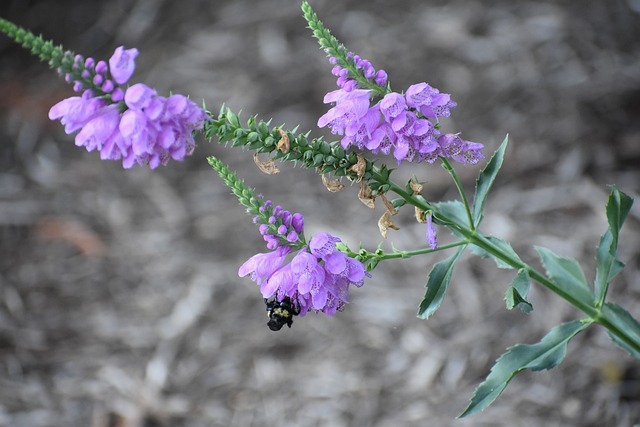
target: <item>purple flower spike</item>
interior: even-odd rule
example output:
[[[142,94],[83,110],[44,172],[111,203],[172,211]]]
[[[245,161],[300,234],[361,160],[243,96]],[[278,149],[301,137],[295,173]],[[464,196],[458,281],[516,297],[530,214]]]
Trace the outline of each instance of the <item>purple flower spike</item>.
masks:
[[[335,105],[318,119],[318,127],[329,127],[333,134],[342,136],[341,143],[342,148],[347,149],[353,146],[360,150],[368,149],[375,154],[379,153],[390,154],[393,147],[393,154],[398,163],[410,161],[434,163],[440,157],[450,158],[466,164],[474,164],[484,158],[481,152],[482,144],[472,143],[449,137],[439,139],[441,135],[438,124],[440,117],[449,117],[452,109],[457,106],[449,94],[444,93],[424,82],[411,85],[404,94],[389,91],[387,84],[387,73],[383,70],[376,71],[371,62],[351,52],[347,52],[346,57],[353,62],[357,72],[339,65],[337,59],[331,57],[330,62],[333,66],[331,73],[338,78],[336,82],[340,89],[327,93],[323,103],[331,103]],[[361,87],[371,88],[371,82],[381,86],[382,90],[366,90]],[[381,95],[385,96],[370,108],[371,101]]]
[[[251,279],[259,285],[262,296],[266,299],[292,304],[296,315],[303,316],[310,310],[323,313],[329,316],[333,315],[348,303],[349,285],[359,287],[363,285],[364,277],[368,275],[362,263],[345,255],[337,249],[336,244],[341,240],[326,232],[320,233],[313,237],[308,245],[300,247],[298,242],[306,240],[295,230],[289,230],[285,240],[281,240],[285,227],[284,223],[278,227],[278,236],[263,233],[267,230],[263,227],[264,223],[259,228],[272,252],[254,255],[239,268],[239,276],[251,275]],[[291,219],[291,225],[302,232],[303,216],[298,213],[292,215],[281,207],[278,211],[278,218],[285,215]],[[273,211],[271,202],[266,201],[258,218],[263,222]],[[289,263],[285,263],[285,258],[295,246],[298,250]],[[272,243],[279,241],[278,246]]]
[[[135,68],[135,59],[138,54],[138,50],[134,48],[125,50],[123,46],[119,46],[115,51],[111,58],[109,60],[109,67],[111,75],[117,84],[123,84],[127,82],[133,73]]]

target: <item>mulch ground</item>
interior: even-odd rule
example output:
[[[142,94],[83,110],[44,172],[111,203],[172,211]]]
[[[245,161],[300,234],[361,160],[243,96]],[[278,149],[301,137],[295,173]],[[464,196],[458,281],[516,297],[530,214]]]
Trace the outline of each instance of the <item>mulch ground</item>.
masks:
[[[538,341],[554,324],[579,318],[580,313],[536,285],[530,295],[535,310],[529,315],[504,309],[503,294],[514,273],[496,269],[492,261],[465,257],[458,265],[448,296],[435,316],[427,321],[415,318],[428,270],[440,255],[380,264],[364,287],[351,293],[351,306],[333,318],[310,314],[276,334],[267,329],[264,304],[254,283],[236,276],[239,264],[264,247],[255,227],[204,159],[216,154],[267,197],[293,211],[304,213],[308,234],[327,229],[350,244],[374,249],[380,240],[376,223],[384,208],[369,210],[357,201],[355,186],[337,194],[328,193],[315,173],[283,164],[279,176],[261,175],[248,153],[200,140],[193,157],[152,172],[142,167],[127,170],[74,147],[73,138],[46,117],[50,106],[73,93],[61,80],[27,53],[0,36],[0,425],[121,427],[182,426],[629,426],[640,422],[640,365],[612,344],[602,328],[593,327],[572,341],[566,360],[556,370],[518,375],[492,407],[471,419],[454,420],[498,356],[511,344]],[[402,1],[343,1],[312,1],[317,13],[347,47],[387,71],[395,91],[424,80],[452,95],[459,105],[444,127],[495,150],[508,132],[512,144],[488,204],[484,231],[509,240],[524,259],[537,265],[534,244],[580,260],[592,279],[595,247],[606,225],[603,209],[610,183],[637,198],[640,189],[640,9],[635,1]],[[305,27],[297,2],[281,0],[183,1],[122,0],[114,2],[3,0],[0,15],[88,56],[107,59],[119,44],[140,49],[135,80],[153,85],[161,94],[184,93],[216,110],[222,105],[320,134],[315,121],[326,110],[321,97],[335,87],[328,63]],[[636,205],[624,226],[619,253],[627,266],[611,287],[611,297],[640,318],[640,209]],[[426,182],[424,196],[433,200],[455,198],[455,189],[440,167],[423,165],[398,171],[399,180],[415,174]],[[424,228],[412,221],[412,212],[401,212],[384,248],[414,249],[424,245]],[[471,190],[477,167],[460,167],[463,182]]]

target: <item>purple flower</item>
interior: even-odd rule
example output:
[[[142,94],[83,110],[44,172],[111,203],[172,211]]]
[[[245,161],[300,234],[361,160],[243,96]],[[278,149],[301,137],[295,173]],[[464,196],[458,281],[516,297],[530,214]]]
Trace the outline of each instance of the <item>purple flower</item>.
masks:
[[[386,119],[386,120],[390,122],[400,114],[406,110],[407,105],[403,96],[397,93],[393,92],[384,96],[384,98],[379,102],[380,110]]]
[[[374,130],[376,130],[380,123],[381,115],[378,108],[369,108],[368,112],[358,120],[354,120],[348,124],[345,130],[345,136],[341,142],[342,147],[346,149],[351,145],[355,145],[360,149],[364,148],[366,144],[370,139]]]
[[[104,141],[102,148],[100,150],[100,158],[103,160],[118,160],[123,159],[123,167],[130,168],[133,164],[134,160],[128,152],[126,143],[120,132],[114,132],[108,139]]]
[[[375,77],[375,81],[379,86],[383,86],[386,85],[388,76],[387,77],[387,73],[383,70],[379,70],[376,74]]]
[[[384,70],[375,71],[370,61],[348,51],[346,56],[348,61],[352,61],[360,77],[354,78],[353,71],[343,67],[336,58],[330,58],[330,63],[334,65],[331,71],[337,78],[336,82],[340,89],[327,93],[323,102],[335,105],[318,119],[318,127],[329,127],[333,134],[342,135],[341,146],[346,149],[353,145],[360,150],[368,149],[375,154],[379,152],[389,155],[392,147],[394,158],[399,162],[410,161],[434,163],[439,157],[450,158],[466,164],[474,164],[484,158],[481,152],[482,144],[474,143],[441,136],[438,126],[430,121],[438,122],[440,117],[450,117],[451,109],[457,106],[448,93],[444,93],[424,82],[411,85],[404,94],[394,92],[386,93],[382,99],[370,106],[372,100],[379,92],[375,90],[370,91],[360,87],[358,82],[363,83],[363,78],[386,89],[387,75]]]
[[[414,131],[414,125],[417,120],[415,113],[408,111],[402,111],[395,117],[391,123],[393,130],[397,133],[405,136],[409,136],[413,135]]]
[[[432,215],[431,211],[426,213],[426,217],[427,233],[426,231],[427,240],[431,249],[436,249],[438,244],[436,230],[432,220]]]
[[[410,146],[411,140],[403,135],[397,134],[396,140],[394,144],[394,150],[393,154],[399,164],[403,160],[411,161],[415,155],[415,150]]]
[[[253,256],[240,266],[238,273],[241,278],[251,273],[251,279],[261,286],[261,290],[265,298],[270,297],[274,293],[268,294],[268,291],[263,290],[262,287],[266,285],[267,281],[282,265],[287,255],[290,251],[289,247],[283,246],[272,252],[266,253],[260,253]]]
[[[134,48],[125,50],[123,46],[119,46],[115,51],[111,58],[109,60],[109,70],[111,75],[117,84],[123,84],[127,82],[132,75],[135,69],[135,59],[138,54],[138,50]]]
[[[334,243],[340,242],[340,239],[326,232],[321,232],[323,233],[319,233],[312,238],[309,244],[309,248],[312,254],[322,258],[333,253],[337,251]]]
[[[431,86],[424,82],[412,85],[407,89],[405,96],[406,98],[407,105],[413,108],[418,109],[422,106],[427,105],[431,105],[433,96],[439,93],[439,90],[431,87]]]
[[[450,99],[450,95],[446,94],[439,94],[432,98],[432,102],[431,105],[421,107],[420,111],[424,116],[429,118],[448,117],[450,116],[450,109],[455,107],[458,105]]]
[[[297,281],[297,291],[301,294],[307,294],[314,290],[314,294],[316,294],[320,291],[327,292],[322,289],[325,279],[326,274],[324,268],[318,263],[318,259],[310,253],[303,250],[296,255],[291,262],[291,271],[295,274]]]
[[[332,316],[348,302],[349,285],[362,286],[366,275],[364,267],[359,261],[348,257],[334,246],[341,240],[328,233],[319,233],[311,239],[310,243],[299,250],[289,263],[284,264],[284,259],[289,252],[290,246],[280,246],[275,252],[254,255],[240,267],[239,275],[244,276],[251,273],[251,277],[259,286],[264,299],[274,297],[279,301],[289,298],[294,304],[302,317],[311,310]]]
[[[92,58],[83,59],[80,55],[75,60],[72,72],[64,77],[74,84],[74,90],[84,91],[82,96],[65,99],[52,107],[49,113],[50,120],[60,119],[68,134],[82,129],[76,137],[76,145],[85,147],[88,151],[99,150],[101,159],[122,160],[124,168],[131,168],[135,163],[148,165],[151,169],[167,164],[170,159],[181,160],[194,151],[193,131],[203,129],[204,121],[209,118],[203,110],[183,95],[173,95],[167,98],[158,95],[155,90],[142,83],[134,84],[124,91],[112,83],[123,84],[129,80],[135,68],[135,59],[138,54],[137,49],[126,49],[119,46],[109,61],[109,65],[104,61],[95,62]],[[107,79],[108,72],[114,80]],[[85,80],[90,80],[91,88]]]
[[[457,161],[463,163],[472,165],[477,164],[481,160],[485,158],[481,151],[484,146],[483,144],[469,141],[465,141],[465,148],[460,156],[453,158]]]
[[[455,108],[457,104],[452,101],[449,94],[441,93],[436,89],[423,82],[411,86],[407,89],[406,96],[407,105],[420,111],[425,117],[430,118],[446,117],[450,116],[450,109]]]
[[[365,273],[364,268],[360,262],[348,257],[343,253],[337,250],[335,244],[341,241],[339,238],[335,237],[328,233],[323,232],[315,235],[311,240],[309,244],[309,249],[312,254],[325,261],[325,267],[330,274],[340,276],[348,280],[358,287],[362,285]]]
[[[101,99],[89,98],[84,96],[82,97],[70,97],[59,102],[52,107],[49,112],[49,116],[50,120],[55,120],[59,119],[64,126],[66,134],[70,134],[80,129],[89,122],[96,112],[98,110],[106,105],[105,101]]]
[[[131,86],[126,90],[124,97],[124,101],[127,106],[132,109],[141,110],[149,105],[151,99],[157,95],[157,92],[153,89],[142,83],[138,83]]]
[[[304,225],[304,219],[303,215],[299,213],[295,213],[292,218],[292,225],[294,229],[298,234],[302,234],[303,233]]]
[[[76,146],[84,146],[89,152],[95,149],[101,150],[104,142],[110,139],[117,130],[120,119],[120,115],[115,105],[108,105],[97,111],[89,122],[85,124],[81,131],[76,135],[75,142]]]
[[[457,161],[461,163],[470,164],[476,164],[481,160],[485,158],[481,152],[484,144],[462,140],[458,134],[444,134],[438,138],[438,143],[443,156]]]
[[[369,91],[358,89],[348,92],[341,89],[330,92],[324,97],[324,103],[335,103],[335,106],[318,119],[318,126],[322,128],[328,125],[334,134],[343,135],[346,127],[352,123],[357,122],[368,113],[370,105]]]
[[[371,150],[374,154],[380,151],[385,154],[389,154],[391,147],[395,145],[397,138],[396,134],[388,123],[384,122],[373,132],[371,137],[365,145],[367,149]]]

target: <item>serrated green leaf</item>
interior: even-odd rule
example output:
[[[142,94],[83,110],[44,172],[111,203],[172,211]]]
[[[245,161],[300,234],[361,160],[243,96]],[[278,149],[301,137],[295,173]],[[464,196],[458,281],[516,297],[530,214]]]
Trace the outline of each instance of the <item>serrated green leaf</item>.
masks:
[[[521,269],[511,283],[511,284],[507,290],[505,296],[506,305],[507,309],[511,310],[515,307],[518,306],[522,312],[527,313],[531,312],[534,308],[532,306],[526,299],[530,286],[530,278],[526,269]]]
[[[473,220],[476,227],[482,222],[484,207],[488,193],[496,177],[498,172],[502,165],[505,151],[508,143],[508,135],[507,135],[498,149],[489,161],[478,177],[476,184],[476,188],[473,205]]]
[[[623,269],[624,265],[617,257],[618,238],[621,227],[633,203],[632,199],[624,193],[619,191],[614,185],[611,190],[606,207],[606,214],[608,221],[609,227],[602,237],[596,251],[596,257],[597,265],[594,286],[597,303],[600,306],[605,300],[609,284],[618,273]]]
[[[624,268],[624,264],[617,257],[617,249],[614,245],[611,229],[608,229],[602,237],[596,251],[596,275],[594,283],[595,295],[600,306],[605,300],[609,284],[618,273]]]
[[[454,200],[452,201],[447,201],[435,203],[432,204],[436,211],[436,215],[434,217],[434,221],[438,224],[448,223],[440,219],[443,219],[437,215],[438,212],[450,219],[453,223],[464,224],[468,223],[466,212],[464,205],[461,201]]]
[[[452,256],[435,264],[428,277],[426,286],[427,290],[424,297],[419,306],[418,317],[423,319],[427,319],[434,314],[441,304],[443,300],[451,278],[455,264],[464,250],[466,246],[461,246]]]
[[[565,357],[569,340],[590,325],[591,321],[583,321],[577,320],[556,326],[539,342],[533,345],[519,344],[509,348],[505,353],[498,358],[490,373],[476,390],[468,406],[459,417],[464,417],[474,414],[483,410],[496,400],[514,376],[523,370],[528,369],[535,371],[551,369],[558,365]]]
[[[589,285],[579,264],[575,259],[560,257],[547,248],[539,247],[535,247],[549,276],[559,289],[579,300],[585,305],[590,306],[594,306],[595,297]]]
[[[620,191],[614,186],[611,186],[612,190],[606,206],[606,213],[609,226],[612,232],[615,247],[617,247],[618,241],[618,235],[624,221],[633,203],[633,199],[624,193]]]
[[[472,245],[470,249],[475,255],[485,258],[491,258],[495,261],[498,268],[505,269],[510,269],[515,268],[502,260],[494,256],[485,250],[477,246]],[[522,262],[517,254],[510,245],[509,243],[499,238],[492,236],[486,236],[487,240],[491,241],[495,246],[499,247],[502,252],[509,254],[512,258]]]
[[[602,308],[603,316],[613,324],[618,329],[630,336],[636,343],[640,343],[640,322],[631,316],[631,314],[622,307],[616,304],[610,303],[605,303]],[[636,359],[640,359],[640,351],[609,331],[609,335],[615,344],[627,351]]]

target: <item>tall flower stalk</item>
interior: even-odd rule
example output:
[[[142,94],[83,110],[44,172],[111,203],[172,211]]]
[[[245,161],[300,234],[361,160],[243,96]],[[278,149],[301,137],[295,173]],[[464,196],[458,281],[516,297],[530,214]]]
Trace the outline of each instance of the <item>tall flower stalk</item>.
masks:
[[[292,213],[273,203],[269,200],[254,196],[253,190],[249,188],[223,163],[214,156],[209,156],[208,161],[247,209],[247,213],[254,215],[254,223],[259,224],[259,231],[271,252],[256,254],[241,265],[238,274],[242,277],[249,275],[259,286],[265,301],[273,300],[281,306],[285,301],[293,308],[287,323],[268,324],[274,330],[278,330],[285,324],[291,327],[291,317],[295,315],[304,316],[310,311],[319,312],[331,316],[342,310],[349,301],[349,286],[362,287],[366,273],[364,267],[359,261],[346,255],[338,249],[337,245],[341,240],[326,232],[319,233],[312,237],[307,244],[304,234],[304,217],[299,213]],[[290,262],[285,261],[292,254]]]

